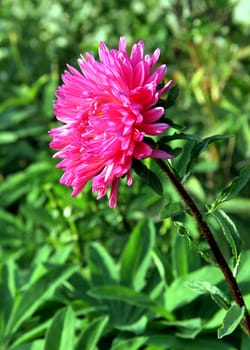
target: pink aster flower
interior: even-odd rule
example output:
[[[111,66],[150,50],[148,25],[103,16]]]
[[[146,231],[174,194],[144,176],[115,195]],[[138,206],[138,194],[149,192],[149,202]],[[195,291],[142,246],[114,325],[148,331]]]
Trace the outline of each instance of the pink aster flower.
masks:
[[[117,202],[118,190],[120,178],[125,176],[129,187],[132,183],[131,168],[133,159],[154,158],[171,158],[171,155],[162,150],[155,149],[143,141],[146,135],[161,135],[170,127],[166,124],[158,122],[164,112],[164,108],[155,106],[161,95],[171,86],[172,80],[159,90],[158,86],[166,72],[166,66],[163,65],[152,71],[160,55],[160,49],[155,50],[152,56],[144,55],[144,42],[141,41],[133,45],[130,56],[126,51],[126,41],[123,36],[120,40],[118,49],[108,50],[104,43],[100,44],[99,51],[100,61],[96,61],[92,54],[86,53],[86,59],[82,55],[78,61],[81,72],[69,65],[62,76],[63,83],[56,92],[57,99],[54,104],[55,112],[57,119],[64,124],[49,131],[52,141],[49,146],[58,151],[54,157],[64,159],[56,166],[63,169],[64,173],[60,180],[61,183],[73,188],[72,196],[79,194],[89,180],[92,180],[92,190],[98,192],[97,200],[103,197],[110,187],[109,205],[114,208]]]

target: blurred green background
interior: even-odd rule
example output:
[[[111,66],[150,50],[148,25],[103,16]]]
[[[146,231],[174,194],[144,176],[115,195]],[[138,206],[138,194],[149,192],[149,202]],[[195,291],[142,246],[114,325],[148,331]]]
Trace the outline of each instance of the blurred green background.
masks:
[[[235,135],[230,139],[212,146],[202,156],[194,170],[193,189],[201,200],[213,201],[218,191],[237,174],[242,166],[249,162],[250,146],[249,114],[250,108],[250,30],[248,1],[152,1],[97,1],[63,0],[59,1],[1,0],[0,43],[0,81],[1,85],[0,100],[0,161],[1,249],[3,256],[13,250],[21,256],[31,253],[46,241],[59,246],[69,240],[84,241],[97,238],[107,241],[114,240],[113,234],[121,239],[126,231],[126,222],[140,220],[144,213],[158,198],[135,178],[132,189],[122,185],[119,199],[120,207],[113,211],[108,208],[106,198],[96,203],[95,196],[87,188],[79,198],[70,198],[71,189],[57,184],[62,171],[54,169],[56,161],[51,160],[52,153],[48,146],[49,141],[48,130],[60,124],[54,118],[52,105],[55,90],[60,81],[60,76],[68,62],[76,67],[79,54],[88,51],[97,56],[99,42],[103,40],[110,48],[116,47],[120,36],[125,34],[129,47],[136,41],[144,39],[147,53],[152,53],[158,46],[161,50],[160,63],[169,65],[166,79],[173,79],[180,88],[180,94],[176,106],[168,111],[168,117],[186,128],[186,132],[200,137],[223,133]],[[241,199],[230,205],[229,210],[236,214],[244,214],[241,221],[249,220],[250,207],[248,199],[249,190],[245,190]],[[146,203],[143,196],[147,197]]]
[[[157,247],[167,258],[169,280],[192,271],[202,264],[199,257],[188,251],[188,244],[180,242],[171,220],[160,221],[159,208],[178,198],[168,181],[164,180],[165,199],[160,198],[134,174],[134,184],[130,189],[121,181],[118,207],[111,211],[105,198],[97,202],[89,184],[78,198],[71,198],[71,189],[58,184],[62,171],[55,169],[56,161],[52,159],[53,152],[49,148],[48,130],[58,125],[53,113],[54,92],[61,82],[60,76],[68,63],[76,67],[80,53],[91,52],[97,57],[99,41],[104,41],[109,48],[117,47],[120,36],[126,36],[129,49],[135,41],[144,40],[147,53],[152,53],[158,46],[161,50],[160,63],[168,66],[166,81],[172,78],[179,87],[180,93],[175,106],[168,110],[168,118],[186,128],[185,132],[200,138],[217,134],[232,134],[231,138],[211,144],[201,155],[186,183],[187,187],[200,203],[212,203],[222,188],[237,175],[242,167],[250,163],[250,4],[247,0],[181,0],[108,0],[2,0],[0,4],[0,241],[0,266],[9,261],[13,262],[20,275],[17,289],[28,277],[30,267],[39,263],[56,261],[86,264],[84,250],[87,242],[99,241],[115,259],[120,255],[133,227],[147,216],[152,217],[157,228]],[[250,224],[250,190],[247,186],[235,199],[224,204],[224,209],[236,222],[245,250],[250,248],[249,230]],[[172,141],[172,147],[183,147],[183,152],[174,161],[174,165],[180,169],[190,156],[191,141]],[[177,259],[179,246],[186,251],[187,266]],[[156,165],[148,163],[154,170]],[[172,128],[168,134],[176,132]],[[225,247],[225,254],[230,254]]]

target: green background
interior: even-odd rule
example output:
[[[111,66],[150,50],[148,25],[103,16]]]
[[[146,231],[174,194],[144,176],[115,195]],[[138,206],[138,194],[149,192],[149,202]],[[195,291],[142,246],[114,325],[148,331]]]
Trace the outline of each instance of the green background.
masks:
[[[0,6],[0,294],[0,336],[2,349],[18,350],[35,349],[55,350],[86,349],[190,349],[248,350],[248,342],[239,329],[224,340],[217,340],[217,328],[221,325],[223,313],[208,295],[221,300],[230,296],[217,269],[206,266],[205,260],[194,249],[193,238],[206,256],[207,249],[192,219],[179,210],[179,198],[169,182],[153,162],[147,160],[145,164],[158,173],[164,188],[164,196],[160,197],[133,172],[133,187],[127,187],[125,181],[121,181],[118,207],[110,210],[106,197],[97,202],[89,184],[80,196],[71,198],[71,189],[58,184],[61,173],[55,166],[49,144],[48,130],[59,125],[53,113],[54,94],[67,63],[76,67],[79,55],[87,51],[98,57],[99,42],[104,41],[109,48],[117,47],[120,36],[126,36],[129,49],[135,41],[145,40],[146,53],[151,54],[158,46],[161,50],[160,63],[168,66],[166,81],[173,79],[179,88],[179,95],[175,105],[165,113],[173,123],[183,126],[185,133],[193,137],[170,141],[171,148],[181,148],[181,152],[173,161],[174,166],[186,181],[185,185],[200,205],[208,208],[232,179],[239,175],[241,169],[250,164],[250,6],[248,1],[213,0],[208,1],[126,0],[117,1],[41,0],[2,0]],[[242,254],[239,277],[243,292],[249,301],[250,295],[249,264],[250,188],[242,185],[232,199],[221,204],[224,214],[221,225],[238,234],[241,241],[240,250]],[[211,217],[211,225],[227,260],[232,255],[227,233],[222,235],[218,221]],[[195,159],[193,152],[195,141],[219,134],[232,135],[220,140],[212,140]],[[184,282],[194,280],[217,285],[225,294],[220,299],[220,293],[205,285],[194,285],[202,294],[195,294],[191,288],[184,287]],[[190,242],[183,236],[180,227],[183,222],[189,228]],[[170,215],[160,211],[173,202],[178,204]],[[193,158],[193,164],[189,172],[187,166]],[[168,135],[174,134],[176,130],[171,128]],[[117,290],[108,286],[116,284]]]

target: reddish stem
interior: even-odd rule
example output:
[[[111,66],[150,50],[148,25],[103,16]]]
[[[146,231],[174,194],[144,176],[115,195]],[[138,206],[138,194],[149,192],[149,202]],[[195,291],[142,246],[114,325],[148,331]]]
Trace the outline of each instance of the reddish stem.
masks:
[[[245,307],[245,312],[243,322],[245,329],[250,337],[250,317],[240,289],[236,280],[217,243],[206,221],[204,220],[202,215],[197,206],[189,194],[174,173],[169,163],[165,163],[163,160],[159,159],[157,162],[161,168],[171,181],[174,186],[185,203],[190,210],[196,221],[199,228],[209,245],[213,253],[214,257],[220,268],[224,276],[229,287],[234,300],[241,307]]]

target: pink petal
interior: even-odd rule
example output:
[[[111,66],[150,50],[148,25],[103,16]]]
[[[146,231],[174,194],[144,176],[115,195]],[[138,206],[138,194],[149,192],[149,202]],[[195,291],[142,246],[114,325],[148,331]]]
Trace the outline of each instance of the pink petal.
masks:
[[[92,181],[92,190],[97,193],[97,199],[103,198],[111,186],[109,201],[111,208],[116,207],[120,178],[126,175],[128,187],[132,184],[131,168],[133,159],[154,158],[171,158],[172,156],[165,151],[153,149],[143,141],[146,135],[161,135],[170,127],[166,124],[157,122],[164,113],[164,108],[155,106],[161,95],[171,86],[172,80],[159,90],[158,84],[163,81],[167,67],[163,65],[151,71],[159,59],[160,50],[156,49],[152,56],[144,54],[144,42],[140,41],[132,46],[131,54],[127,54],[125,37],[120,37],[118,49],[109,49],[104,43],[100,43],[99,50],[99,61],[91,54],[87,52],[78,59],[79,70],[69,65],[62,75],[62,85],[57,88],[54,109],[57,120],[61,122],[61,126],[51,129],[49,133],[52,139],[49,146],[57,151],[53,157],[62,159],[56,166],[64,171],[60,181],[64,185],[72,187],[72,196],[79,195],[88,181]]]

